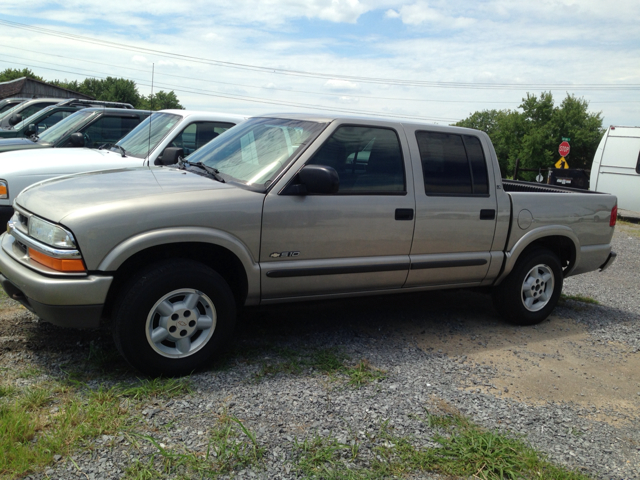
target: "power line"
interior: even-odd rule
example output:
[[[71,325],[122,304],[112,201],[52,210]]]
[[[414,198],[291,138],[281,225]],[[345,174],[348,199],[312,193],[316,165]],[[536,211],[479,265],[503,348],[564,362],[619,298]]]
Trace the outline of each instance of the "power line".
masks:
[[[269,100],[246,96],[217,93],[196,89],[189,90],[182,87],[163,83],[163,84],[156,83],[157,87],[170,88],[178,92],[237,100],[255,103],[303,108],[340,113],[347,113],[361,115],[381,117],[415,119],[420,120],[451,123],[460,119],[417,116],[411,115],[403,115],[388,113],[384,113],[337,107],[326,107],[318,105],[284,101]],[[45,67],[4,60],[5,63],[8,63],[77,75],[85,75],[82,73]],[[151,86],[143,80],[128,78],[128,80],[134,80],[138,85],[147,86]],[[97,75],[93,75],[97,78],[105,79],[105,77]]]
[[[540,89],[547,90],[572,88],[582,90],[608,90],[612,91],[627,90],[640,90],[640,84],[512,84],[502,83],[498,84],[469,82],[441,82],[421,81],[333,74],[268,67],[198,57],[142,47],[134,47],[125,44],[62,32],[55,30],[32,26],[0,19],[0,25],[59,37],[118,49],[139,52],[210,65],[284,75],[330,79],[338,79],[368,83],[392,85],[445,88],[514,90],[531,89]]]
[[[230,82],[223,82],[215,80],[208,80],[187,76],[158,72],[155,74],[174,78],[185,79],[229,86],[260,89],[270,91],[278,91],[288,93],[295,93],[310,94],[322,96],[335,97],[342,94],[336,93],[332,93],[289,89],[266,87]],[[501,101],[487,101],[445,100],[393,97],[386,97],[370,95],[351,94],[347,93],[343,95],[355,98],[419,102],[456,103],[470,104],[477,103],[487,103],[512,104],[515,102]],[[116,68],[147,73],[149,72],[146,70],[94,61],[65,56],[57,54],[52,54],[0,44],[0,47],[4,47],[36,54],[89,63]],[[5,54],[2,56],[22,59],[22,57]],[[38,60],[41,63],[53,65],[59,65],[55,63]],[[71,67],[86,70],[79,67]]]

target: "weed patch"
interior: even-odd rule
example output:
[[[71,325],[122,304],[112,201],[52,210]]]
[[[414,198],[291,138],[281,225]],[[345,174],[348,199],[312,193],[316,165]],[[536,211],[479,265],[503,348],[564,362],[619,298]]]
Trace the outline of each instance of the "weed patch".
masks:
[[[568,300],[590,304],[600,305],[598,304],[600,304],[597,300],[587,296],[577,295],[571,295],[561,294],[560,301],[560,303],[564,303]]]

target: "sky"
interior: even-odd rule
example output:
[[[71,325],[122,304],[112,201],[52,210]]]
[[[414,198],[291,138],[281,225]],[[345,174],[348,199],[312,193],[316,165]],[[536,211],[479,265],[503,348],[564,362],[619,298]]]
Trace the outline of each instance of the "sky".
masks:
[[[326,112],[419,119],[428,123],[450,124],[486,109],[517,109],[525,96],[551,90],[557,105],[569,94],[588,100],[590,112],[601,112],[604,125],[640,125],[640,2],[636,0],[515,0],[396,1],[390,0],[264,0],[257,2],[245,0],[112,0],[100,2],[89,0],[32,0],[27,3],[0,1],[0,71],[9,68],[28,68],[46,79],[82,80],[87,77],[122,77],[135,80],[142,95],[159,90],[174,90],[184,108],[254,115],[278,112]]]

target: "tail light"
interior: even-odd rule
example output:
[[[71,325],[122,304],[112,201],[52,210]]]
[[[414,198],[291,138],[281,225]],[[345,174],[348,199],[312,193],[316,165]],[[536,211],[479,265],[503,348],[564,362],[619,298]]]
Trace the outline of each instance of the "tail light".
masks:
[[[612,208],[611,212],[610,221],[610,227],[614,227],[616,225],[618,209],[617,205],[616,205]]]

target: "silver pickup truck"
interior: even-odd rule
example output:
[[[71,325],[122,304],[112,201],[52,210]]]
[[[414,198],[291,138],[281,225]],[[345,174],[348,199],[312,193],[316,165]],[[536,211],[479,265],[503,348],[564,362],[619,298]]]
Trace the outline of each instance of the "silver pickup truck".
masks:
[[[253,118],[230,130],[176,164],[87,173],[48,180],[25,189],[14,202],[15,213],[0,241],[0,279],[6,292],[47,321],[63,326],[96,327],[102,318],[111,318],[116,346],[131,365],[145,373],[176,375],[190,372],[218,352],[231,338],[237,307],[313,299],[466,287],[491,287],[496,310],[509,322],[525,325],[539,323],[551,313],[560,295],[564,277],[608,267],[615,257],[610,244],[616,219],[616,198],[611,195],[502,180],[493,146],[485,133],[469,129],[406,122],[313,115],[276,115]],[[173,162],[180,152],[172,152],[162,163]]]

